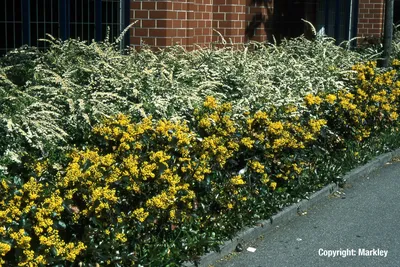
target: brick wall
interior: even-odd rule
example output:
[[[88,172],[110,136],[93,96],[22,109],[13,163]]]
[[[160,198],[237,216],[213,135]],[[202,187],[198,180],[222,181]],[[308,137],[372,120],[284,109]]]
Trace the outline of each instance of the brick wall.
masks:
[[[131,3],[131,21],[140,20],[134,26],[131,32],[130,42],[132,46],[139,47],[143,43],[157,47],[165,47],[178,43],[190,50],[197,45],[202,46],[207,46],[212,42],[222,42],[221,38],[217,31],[221,34],[228,43],[243,43],[247,41],[245,30],[248,24],[252,21],[254,14],[259,13],[264,14],[263,20],[267,17],[266,6],[254,4],[252,0],[163,0],[159,1],[153,0],[133,0]],[[256,31],[253,40],[263,41],[266,39],[266,33],[262,24]]]
[[[383,33],[384,21],[384,10],[385,12],[384,4],[385,0],[359,0],[359,4],[358,27],[358,36],[368,38],[380,38]]]
[[[268,0],[141,0],[131,0],[131,21],[139,20],[131,31],[131,44],[138,49],[143,42],[154,47],[166,47],[178,43],[191,51],[196,45],[207,46],[212,42],[220,42],[221,38],[217,31],[221,34],[228,43],[243,43],[249,40],[264,41],[273,34],[277,36],[286,30],[281,27],[295,29],[285,21],[280,21],[279,15],[280,11],[276,13],[274,18],[274,0]],[[383,31],[384,5],[384,0],[359,0],[358,35],[362,37],[380,37]],[[311,21],[315,20],[316,0],[307,0],[305,8],[305,18]],[[274,24],[270,22],[278,16],[278,22]],[[284,19],[290,20],[290,11]],[[281,9],[282,3],[277,2]],[[307,17],[313,12],[314,16]],[[301,24],[298,30],[302,31]],[[278,4],[275,8],[278,10]]]

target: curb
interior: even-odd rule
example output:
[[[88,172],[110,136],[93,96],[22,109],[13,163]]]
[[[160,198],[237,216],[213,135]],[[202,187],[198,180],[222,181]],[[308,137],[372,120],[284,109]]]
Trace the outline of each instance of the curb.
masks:
[[[314,193],[308,198],[285,208],[270,219],[261,221],[257,223],[257,226],[246,228],[238,233],[235,238],[224,243],[220,248],[220,252],[211,252],[201,257],[199,261],[198,267],[206,267],[235,251],[235,249],[238,243],[244,244],[254,240],[274,229],[275,224],[285,224],[296,218],[300,211],[304,211],[316,204],[324,201],[328,199],[328,196],[339,189],[338,185],[331,183],[320,190]],[[352,170],[343,177],[343,181],[347,182],[368,176],[372,172],[378,169],[396,157],[400,157],[400,148],[390,152],[386,153],[376,157],[364,165]],[[186,262],[181,266],[190,267],[195,267],[196,265],[192,263]]]

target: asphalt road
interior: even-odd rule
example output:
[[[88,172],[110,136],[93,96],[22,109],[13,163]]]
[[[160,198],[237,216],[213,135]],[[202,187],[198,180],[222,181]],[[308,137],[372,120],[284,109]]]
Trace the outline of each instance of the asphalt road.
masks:
[[[302,216],[298,217],[285,225],[277,225],[268,235],[245,246],[243,251],[226,257],[212,266],[219,267],[266,267],[319,266],[328,267],[333,266],[348,267],[396,267],[400,266],[400,162],[391,162],[364,178],[360,178],[345,186],[342,193],[330,198],[323,202],[315,205]],[[246,250],[248,246],[256,248],[256,252],[250,252]]]

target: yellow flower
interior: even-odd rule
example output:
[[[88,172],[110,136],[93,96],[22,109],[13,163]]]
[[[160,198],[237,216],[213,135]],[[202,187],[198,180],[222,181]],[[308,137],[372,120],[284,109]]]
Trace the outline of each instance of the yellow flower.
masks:
[[[330,103],[328,104],[333,104],[336,100],[337,99],[336,95],[330,94],[328,94],[325,98],[326,102]]]
[[[305,96],[304,99],[307,105],[315,105],[313,104],[317,105],[321,104],[322,101],[320,97],[318,96],[314,96],[313,94],[309,94]]]
[[[394,112],[390,113],[390,119],[393,120],[397,120],[399,115],[398,114],[397,112]]]
[[[267,113],[266,113],[262,111],[257,111],[254,115],[254,119],[257,120],[267,120],[268,118],[268,117]]]
[[[149,212],[145,212],[144,209],[145,208],[140,208],[133,211],[132,216],[134,216],[138,221],[143,222],[145,221],[149,214]]]
[[[3,257],[11,250],[11,246],[7,243],[0,242],[0,256],[4,256]]]
[[[215,98],[211,96],[207,96],[203,104],[204,107],[212,109],[216,109],[217,107],[217,102]]]
[[[245,182],[242,177],[241,175],[237,175],[237,176],[232,177],[230,180],[233,185],[241,185],[245,184]]]
[[[312,133],[319,133],[322,126],[326,125],[327,121],[323,119],[315,120],[317,119],[311,119],[308,123],[312,130]]]
[[[24,229],[20,229],[19,232],[12,232],[10,235],[11,238],[15,240],[19,248],[26,248],[26,249],[30,248],[30,245],[31,237],[28,236]]]
[[[292,166],[293,170],[298,174],[300,174],[302,172],[302,168],[298,167],[299,166],[295,163],[293,163]]]
[[[206,129],[210,127],[211,127],[211,122],[209,118],[202,118],[199,123],[199,126]]]
[[[254,141],[250,139],[252,138],[247,137],[244,137],[243,139],[242,137],[241,143],[245,146],[250,149],[253,147]]]
[[[277,122],[272,122],[269,124],[269,128],[268,129],[269,133],[277,135],[281,134],[283,129],[283,125],[281,121],[280,123],[279,121]]]
[[[264,184],[266,184],[271,180],[267,177],[269,176],[265,173],[264,173],[261,179],[261,183]]]
[[[115,237],[115,238],[117,241],[121,241],[123,243],[127,242],[127,239],[124,233],[117,233]]]
[[[264,173],[265,169],[264,164],[263,166],[260,162],[256,161],[251,161],[250,164],[251,167],[255,172],[260,173]]]
[[[277,183],[275,182],[271,182],[269,186],[271,188],[273,189],[271,190],[275,190],[277,186]]]

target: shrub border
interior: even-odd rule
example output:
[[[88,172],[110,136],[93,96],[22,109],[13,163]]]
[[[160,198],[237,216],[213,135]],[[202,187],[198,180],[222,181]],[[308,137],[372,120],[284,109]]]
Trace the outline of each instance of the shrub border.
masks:
[[[201,257],[198,265],[190,262],[185,262],[183,266],[188,267],[192,267],[196,266],[201,267],[206,267],[235,251],[236,246],[239,244],[245,244],[255,240],[273,230],[276,224],[286,224],[299,216],[299,213],[305,211],[316,204],[325,202],[331,194],[339,190],[339,184],[332,183],[313,193],[308,199],[302,200],[287,207],[271,217],[271,219],[259,221],[254,227],[248,227],[238,233],[234,239],[224,242],[224,244],[220,246],[220,252],[211,252]],[[374,171],[377,170],[396,157],[400,157],[400,148],[376,157],[364,165],[356,168],[350,171],[342,178],[344,182],[354,181],[360,178],[364,178]]]

